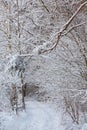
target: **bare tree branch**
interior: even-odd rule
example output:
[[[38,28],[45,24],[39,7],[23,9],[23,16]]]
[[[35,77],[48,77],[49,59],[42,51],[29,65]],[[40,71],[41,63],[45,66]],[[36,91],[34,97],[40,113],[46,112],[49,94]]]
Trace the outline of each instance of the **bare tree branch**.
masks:
[[[43,0],[40,0],[43,5],[43,7],[47,10],[45,11],[49,12],[49,10],[45,4]]]
[[[32,36],[34,35],[29,31],[22,27],[23,30]]]
[[[58,34],[57,38],[56,43],[54,43],[52,47],[47,50],[46,50],[43,52],[42,53],[49,51],[53,51],[51,50],[55,49],[59,42],[63,33],[68,27],[73,20],[76,16],[81,10],[83,7],[84,6],[87,4],[87,1],[82,4],[80,6],[72,16],[66,23],[58,33]],[[79,26],[84,25],[82,23],[78,25],[76,26]],[[86,22],[87,22],[87,21],[86,20]],[[84,24],[85,24],[85,23],[84,22]]]
[[[84,22],[83,22],[72,27],[65,33],[61,35],[63,36],[67,34],[74,29],[87,23],[87,21],[86,21]]]

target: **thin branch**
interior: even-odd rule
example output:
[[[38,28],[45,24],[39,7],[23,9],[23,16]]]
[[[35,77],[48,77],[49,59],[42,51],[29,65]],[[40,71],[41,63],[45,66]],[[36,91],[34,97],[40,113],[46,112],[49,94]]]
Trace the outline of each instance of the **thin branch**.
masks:
[[[7,32],[0,28],[0,32],[1,31],[7,36],[8,36]]]
[[[23,30],[29,34],[33,36],[35,36],[33,34],[24,28],[22,27]]]
[[[45,4],[43,0],[40,0],[43,5],[43,7],[47,10],[45,11],[50,12],[46,5]]]
[[[72,27],[65,33],[61,35],[63,36],[67,34],[74,29],[87,23],[87,21],[86,21],[84,22],[83,22]]]
[[[64,30],[66,30],[69,25],[73,20],[80,11],[84,5],[85,6],[87,3],[87,1],[82,4],[80,6],[72,16],[67,22],[64,26]]]

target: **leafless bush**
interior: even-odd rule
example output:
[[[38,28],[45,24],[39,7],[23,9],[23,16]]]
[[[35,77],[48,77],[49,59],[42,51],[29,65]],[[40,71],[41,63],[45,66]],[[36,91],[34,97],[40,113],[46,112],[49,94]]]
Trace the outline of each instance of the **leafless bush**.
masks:
[[[71,96],[65,97],[64,98],[65,105],[66,109],[66,112],[69,114],[73,121],[77,123],[78,124],[79,124],[81,117],[82,114],[83,116],[84,123],[85,122],[87,122],[87,100],[84,93],[83,92],[83,97],[81,93],[81,95],[79,94],[76,99],[75,97],[71,98]],[[84,97],[85,99],[86,100],[83,99]]]
[[[73,121],[77,123],[78,125],[79,121],[79,114],[78,105],[73,101],[69,98],[65,97],[64,98],[66,108],[66,112],[69,114]]]

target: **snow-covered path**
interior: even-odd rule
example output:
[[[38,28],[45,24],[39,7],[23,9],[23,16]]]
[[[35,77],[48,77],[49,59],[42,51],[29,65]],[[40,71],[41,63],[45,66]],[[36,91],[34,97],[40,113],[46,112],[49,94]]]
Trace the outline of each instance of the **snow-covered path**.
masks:
[[[34,101],[31,101],[27,102],[26,108],[26,112],[20,112],[18,116],[8,116],[10,117],[6,116],[6,119],[7,117],[6,121],[3,122],[4,128],[1,128],[1,130],[64,130],[63,126],[61,124],[61,114],[56,112],[55,111],[54,109],[49,107],[48,105]]]

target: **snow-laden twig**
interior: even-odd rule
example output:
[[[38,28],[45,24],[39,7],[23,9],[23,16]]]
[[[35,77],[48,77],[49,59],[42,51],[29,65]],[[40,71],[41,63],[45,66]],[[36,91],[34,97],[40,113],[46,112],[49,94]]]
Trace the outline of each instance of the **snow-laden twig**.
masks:
[[[30,56],[31,57],[35,55],[33,54],[28,54],[30,53],[26,54],[17,55],[20,57],[25,57]]]
[[[43,42],[43,45],[36,46],[32,51],[31,53],[25,54],[21,54],[20,56],[20,54],[17,56],[22,57],[26,57],[30,56],[30,58],[33,56],[37,56],[41,54],[42,54],[43,51],[46,50],[47,44],[49,44],[45,42],[44,44]]]

